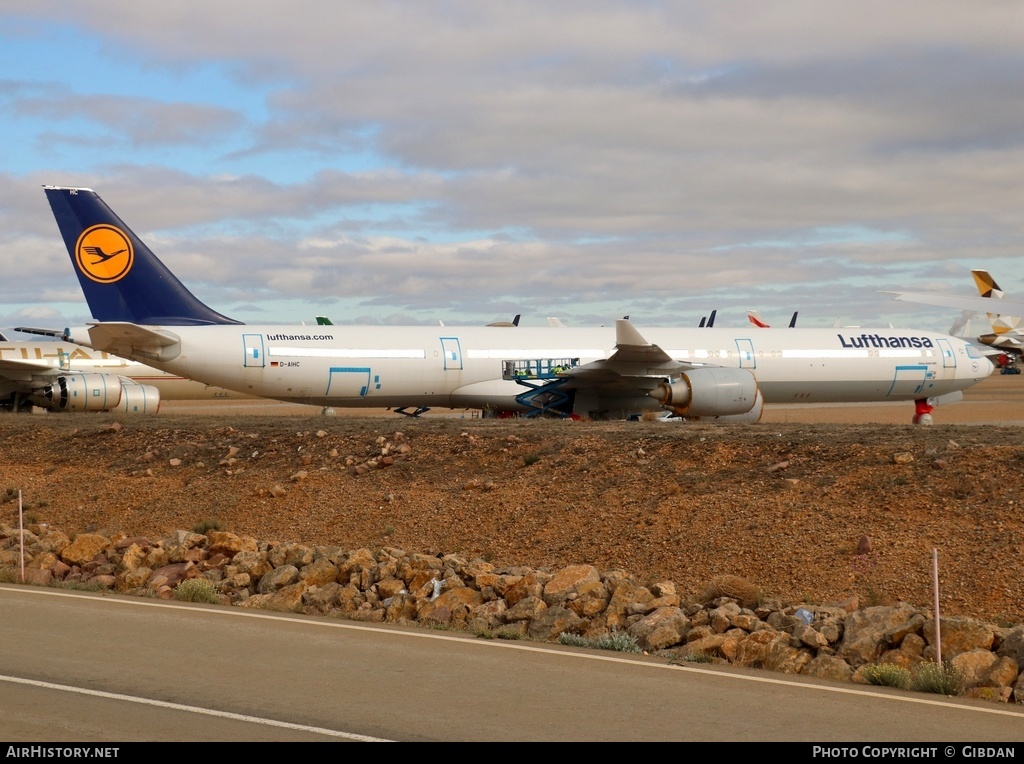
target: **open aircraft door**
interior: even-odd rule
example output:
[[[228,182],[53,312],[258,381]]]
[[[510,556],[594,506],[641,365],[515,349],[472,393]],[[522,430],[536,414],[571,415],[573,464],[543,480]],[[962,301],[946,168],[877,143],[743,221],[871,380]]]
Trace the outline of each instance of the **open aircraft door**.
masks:
[[[756,368],[756,361],[754,353],[753,344],[750,339],[737,339],[736,342],[738,358],[739,358],[739,368],[748,369],[752,369]]]
[[[939,350],[942,355],[944,368],[956,368],[957,364],[955,355],[951,345],[948,340],[938,338],[937,342]]]

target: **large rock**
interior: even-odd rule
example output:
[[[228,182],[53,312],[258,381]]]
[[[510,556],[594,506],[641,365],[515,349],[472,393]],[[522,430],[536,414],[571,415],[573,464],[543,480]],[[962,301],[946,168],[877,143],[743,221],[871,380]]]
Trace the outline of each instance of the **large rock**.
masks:
[[[903,625],[917,614],[917,609],[905,603],[894,606],[877,606],[850,613],[845,620],[843,638],[838,650],[837,654],[855,668],[877,661],[883,652],[890,647],[890,634],[899,631]]]
[[[104,536],[98,534],[84,533],[78,535],[71,543],[61,551],[60,556],[62,560],[70,565],[82,566],[102,554],[110,545],[110,540]]]
[[[596,567],[589,565],[573,565],[561,569],[555,572],[552,578],[543,587],[543,599],[549,605],[564,604],[570,599],[574,598],[578,589],[586,584],[600,583],[600,574]]]
[[[990,650],[994,644],[995,632],[991,626],[980,621],[958,617],[941,617],[939,623],[938,643],[937,639],[934,619],[927,619],[923,624],[922,633],[929,646],[925,648],[925,657],[935,660],[937,656],[937,648],[941,648],[941,657],[943,661],[950,660],[962,653],[974,650]]]
[[[628,627],[628,633],[635,638],[643,649],[653,652],[683,643],[690,628],[690,621],[682,610],[676,607],[663,607],[655,610]]]

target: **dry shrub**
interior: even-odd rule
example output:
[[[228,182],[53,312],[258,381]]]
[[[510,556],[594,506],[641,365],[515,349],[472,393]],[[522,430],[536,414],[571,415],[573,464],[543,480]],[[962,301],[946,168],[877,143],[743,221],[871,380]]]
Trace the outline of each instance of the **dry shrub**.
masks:
[[[702,603],[707,604],[720,597],[728,597],[734,599],[743,607],[753,607],[759,601],[760,593],[759,588],[749,581],[741,577],[730,575],[724,575],[715,578],[708,584],[699,596]]]

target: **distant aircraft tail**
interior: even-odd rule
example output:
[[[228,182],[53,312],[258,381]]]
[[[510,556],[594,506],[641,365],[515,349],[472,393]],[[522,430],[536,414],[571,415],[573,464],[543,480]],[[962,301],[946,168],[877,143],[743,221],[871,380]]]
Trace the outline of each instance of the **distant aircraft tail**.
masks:
[[[748,310],[747,313],[749,322],[753,325],[760,328],[769,328],[770,325],[762,319],[758,311],[754,310]]]
[[[1024,330],[1024,317],[1011,315],[999,312],[999,303],[994,301],[1003,298],[1004,294],[992,276],[986,270],[971,270],[972,275],[981,297],[992,298],[995,310],[989,311],[987,315],[993,331],[993,335],[983,335],[985,344],[1000,346],[1012,344],[1019,347],[1020,343],[1020,336]]]
[[[91,189],[43,186],[94,319],[101,322],[128,322],[147,325],[237,324],[241,323],[214,311],[189,292],[152,252]]]
[[[972,270],[971,273],[979,292],[982,297],[988,297],[1000,299],[1005,295],[987,271],[983,270]]]
[[[770,328],[770,326],[761,316],[758,311],[752,309],[747,311],[748,319],[753,326],[760,328]],[[795,327],[798,315],[798,311],[794,311],[788,325],[790,329]]]

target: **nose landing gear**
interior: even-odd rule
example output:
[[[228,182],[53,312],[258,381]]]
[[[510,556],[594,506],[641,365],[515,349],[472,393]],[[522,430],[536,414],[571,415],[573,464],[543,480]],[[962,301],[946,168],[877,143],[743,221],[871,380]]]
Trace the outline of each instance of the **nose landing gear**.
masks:
[[[924,398],[915,400],[915,414],[912,421],[914,425],[929,425],[933,424],[931,413],[934,408],[929,399]]]

